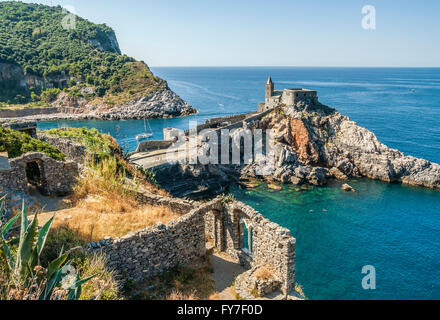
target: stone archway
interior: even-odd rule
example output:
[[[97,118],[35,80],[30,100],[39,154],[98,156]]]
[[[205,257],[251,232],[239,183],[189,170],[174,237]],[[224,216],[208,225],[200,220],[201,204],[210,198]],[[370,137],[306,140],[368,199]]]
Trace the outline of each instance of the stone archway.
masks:
[[[34,159],[36,160],[29,161],[25,163],[25,169],[26,177],[28,185],[29,186],[36,188],[39,192],[44,193],[42,194],[46,193],[46,185],[44,173],[44,169],[42,161],[38,159]]]

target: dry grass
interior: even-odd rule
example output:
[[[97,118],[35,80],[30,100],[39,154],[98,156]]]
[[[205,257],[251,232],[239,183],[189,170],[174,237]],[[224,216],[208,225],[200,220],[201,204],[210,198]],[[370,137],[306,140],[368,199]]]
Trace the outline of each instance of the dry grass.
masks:
[[[54,213],[44,213],[39,218],[41,224],[47,222],[55,213],[54,228],[65,227],[74,232],[84,241],[99,241],[108,236],[115,237],[121,237],[131,232],[137,231],[160,222],[164,224],[181,216],[168,208],[160,206],[142,205],[136,201],[136,192],[139,185],[135,182],[131,181],[118,171],[116,160],[111,157],[89,167],[86,173],[79,180],[70,199],[73,204],[72,208],[58,211]]]
[[[259,268],[254,272],[254,275],[257,279],[262,280],[269,280],[273,278],[274,274],[275,273],[273,268],[269,266],[263,266]]]
[[[75,232],[79,236],[82,241],[88,242],[101,240],[108,236],[115,237],[121,237],[129,233],[143,229],[148,226],[152,226],[159,222],[166,223],[181,216],[165,207],[156,207],[147,205],[138,207],[136,206],[131,207],[125,202],[112,204],[112,201],[108,201],[104,198],[99,198],[95,196],[87,199],[80,203],[77,207],[60,211],[53,213],[44,213],[39,216],[39,221],[41,225],[47,221],[55,214],[55,218],[53,224],[54,228],[64,227]]]
[[[87,171],[79,180],[75,187],[72,199],[75,203],[85,198],[90,194],[103,196],[110,200],[113,199],[117,202],[122,200],[131,203],[135,202],[135,194],[137,186],[136,181],[132,184],[128,185],[125,175],[118,170],[117,162],[115,158],[108,158],[110,159],[105,159],[98,163],[90,165],[87,169]]]
[[[85,277],[96,275],[96,276],[84,284],[82,286],[82,292],[79,300],[120,300],[119,293],[118,295],[119,285],[113,271],[109,271],[106,266],[107,262],[106,257],[101,254],[93,254],[85,257],[81,259],[80,258],[76,259],[76,267],[82,276]]]
[[[167,300],[183,301],[198,300],[195,292],[192,292],[188,294],[184,294],[180,292],[176,291],[173,291],[171,295],[169,296]]]

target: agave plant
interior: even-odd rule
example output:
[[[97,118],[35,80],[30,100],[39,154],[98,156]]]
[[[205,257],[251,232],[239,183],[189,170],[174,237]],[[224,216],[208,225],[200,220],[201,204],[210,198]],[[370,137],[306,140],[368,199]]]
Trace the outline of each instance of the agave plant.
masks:
[[[59,288],[64,284],[66,277],[73,277],[66,272],[66,267],[71,265],[68,261],[68,253],[61,252],[58,258],[48,264],[47,268],[40,267],[40,256],[42,252],[54,218],[52,217],[42,228],[38,229],[38,214],[36,214],[30,223],[28,219],[27,209],[23,201],[22,211],[3,225],[0,230],[0,271],[3,271],[4,276],[9,283],[9,288],[16,290],[24,290],[28,292],[27,288],[34,287],[38,287],[38,294],[35,298],[41,300],[49,300],[53,298],[54,290]],[[68,282],[69,286],[63,286],[68,300],[78,300],[81,294],[81,286],[96,275],[81,280],[78,275],[74,275],[74,279]],[[13,230],[15,224],[21,217],[20,232],[20,236],[18,239],[13,237],[8,237],[8,233]],[[2,221],[5,214],[5,197],[0,200],[0,221]],[[16,254],[11,253],[13,250],[18,243]]]

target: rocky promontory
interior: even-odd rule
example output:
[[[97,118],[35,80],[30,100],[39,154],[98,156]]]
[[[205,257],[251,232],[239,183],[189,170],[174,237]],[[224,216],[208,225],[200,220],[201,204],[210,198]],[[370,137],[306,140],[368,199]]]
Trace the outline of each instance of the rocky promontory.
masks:
[[[83,120],[87,119],[110,120],[151,119],[169,118],[190,115],[198,112],[191,106],[170,89],[166,86],[158,91],[143,97],[137,98],[119,105],[110,107],[106,104],[90,104],[83,98],[72,97],[61,93],[51,108],[40,109],[33,113],[31,109],[27,109],[27,115],[18,114],[21,111],[17,111],[17,117],[23,120],[41,121],[70,120]],[[0,118],[3,113],[0,109]],[[14,111],[8,111],[9,115]]]
[[[153,74],[146,63],[122,54],[114,30],[103,24],[96,24],[78,16],[66,13],[60,6],[56,7],[8,1],[0,3],[0,34],[9,35],[7,42],[0,47],[0,118],[19,118],[26,117],[30,120],[83,119],[109,119],[113,120],[126,119],[166,118],[189,115],[197,112],[170,89],[166,81]],[[72,30],[61,28],[62,23],[69,14],[80,28]]]
[[[394,183],[440,189],[440,165],[421,159],[406,155],[399,151],[388,147],[379,141],[374,133],[360,126],[330,107],[318,103],[313,105],[306,105],[302,104],[287,108],[280,106],[256,124],[259,129],[271,129],[275,140],[273,148],[276,161],[274,173],[264,178],[284,183],[324,185],[328,179],[334,178],[343,180],[353,177],[362,177]],[[242,168],[242,175],[247,176],[255,176],[258,168],[264,172],[270,172],[271,168],[263,160],[254,162]]]

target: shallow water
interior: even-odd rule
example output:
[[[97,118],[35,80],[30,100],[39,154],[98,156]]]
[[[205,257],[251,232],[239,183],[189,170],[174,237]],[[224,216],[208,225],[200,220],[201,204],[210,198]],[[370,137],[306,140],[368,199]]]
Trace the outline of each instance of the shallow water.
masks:
[[[321,188],[312,187],[307,191],[290,186],[280,191],[271,191],[264,184],[253,190],[242,190],[234,187],[232,192],[238,200],[245,202],[255,208],[268,218],[289,229],[297,239],[296,256],[296,282],[303,285],[305,294],[309,299],[425,299],[440,298],[440,244],[438,240],[440,232],[440,192],[366,180],[349,183],[359,191],[355,194],[345,192],[340,189],[341,183]],[[365,291],[362,287],[362,268],[367,265],[375,266],[377,275],[377,289],[373,291]]]
[[[237,198],[253,206],[269,218],[290,229],[297,240],[296,265],[297,282],[302,285],[308,298],[315,299],[440,299],[440,192],[365,180],[351,183],[359,192],[355,194],[342,192],[339,183],[325,187],[299,191],[292,187],[286,187],[279,192],[269,190],[263,185],[250,191],[233,188],[233,192]],[[200,111],[197,115],[185,118],[149,121],[157,139],[162,139],[162,127],[188,129],[188,120],[197,120],[200,124],[210,117],[254,111],[258,102],[264,101],[264,87],[268,74],[272,76],[277,89],[292,87],[304,87],[317,90],[322,103],[335,107],[360,125],[372,130],[382,142],[405,153],[440,163],[440,69],[334,68],[152,68],[153,72],[167,80],[171,88]],[[95,127],[118,138],[121,144],[129,150],[135,150],[137,143],[134,136],[144,131],[143,120],[127,121],[67,121],[39,123],[40,129],[64,126]],[[377,272],[377,290],[363,291],[361,270],[364,265],[373,265]]]

